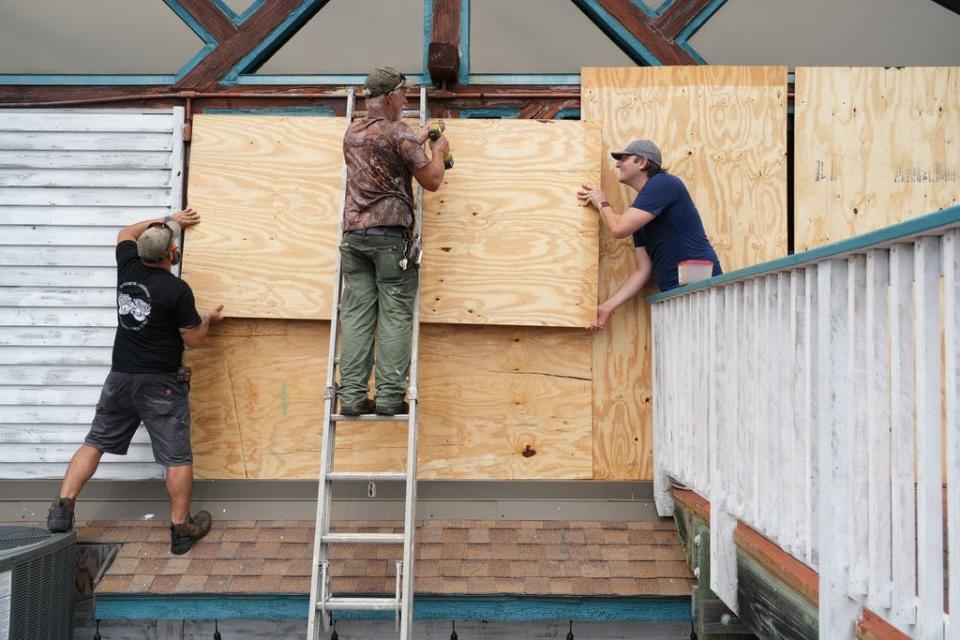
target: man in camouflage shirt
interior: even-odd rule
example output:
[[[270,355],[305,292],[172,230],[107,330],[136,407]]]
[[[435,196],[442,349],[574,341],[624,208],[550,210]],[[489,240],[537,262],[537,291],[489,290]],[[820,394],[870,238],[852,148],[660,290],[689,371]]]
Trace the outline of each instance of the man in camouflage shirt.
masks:
[[[340,360],[341,377],[338,392],[341,413],[345,415],[377,414],[396,415],[409,412],[405,397],[410,359],[413,314],[419,274],[415,261],[405,261],[406,252],[411,243],[414,205],[412,183],[413,177],[427,190],[436,191],[442,183],[444,172],[443,157],[450,147],[445,137],[430,141],[432,158],[428,158],[422,147],[428,136],[426,130],[416,135],[399,119],[406,102],[406,83],[404,75],[388,67],[374,70],[367,78],[365,85],[367,117],[349,124],[343,143],[347,174],[343,240],[340,247],[344,286],[340,314],[343,339]],[[373,361],[375,332],[377,337],[376,372],[376,402],[367,397],[368,383]]]

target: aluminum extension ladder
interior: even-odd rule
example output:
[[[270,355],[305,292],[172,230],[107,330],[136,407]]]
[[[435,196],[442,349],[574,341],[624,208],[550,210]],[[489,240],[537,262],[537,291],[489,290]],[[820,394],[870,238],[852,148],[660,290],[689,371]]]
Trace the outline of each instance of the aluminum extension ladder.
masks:
[[[324,393],[324,434],[320,470],[308,623],[308,640],[319,640],[322,631],[328,629],[332,611],[395,611],[401,640],[410,640],[412,636],[416,486],[418,428],[418,398],[419,312],[420,290],[418,286],[414,304],[408,396],[409,414],[393,416],[365,415],[354,417],[335,413],[335,371],[340,359],[336,356],[341,286],[341,260],[337,252],[326,382]],[[370,494],[378,481],[405,482],[404,533],[330,533],[333,482],[366,480],[370,485]],[[408,435],[406,472],[334,472],[334,459],[336,427],[340,422],[362,422],[407,421]],[[328,551],[331,544],[402,544],[402,560],[397,562],[395,593],[393,597],[338,597],[331,592]],[[421,237],[423,216],[423,188],[418,185],[416,200],[415,237]],[[426,87],[421,87],[419,112],[403,112],[405,116],[419,114],[421,129],[426,124]],[[346,193],[346,171],[344,167],[337,238],[343,240],[343,211]],[[354,120],[355,91],[352,87],[347,96],[346,127]]]

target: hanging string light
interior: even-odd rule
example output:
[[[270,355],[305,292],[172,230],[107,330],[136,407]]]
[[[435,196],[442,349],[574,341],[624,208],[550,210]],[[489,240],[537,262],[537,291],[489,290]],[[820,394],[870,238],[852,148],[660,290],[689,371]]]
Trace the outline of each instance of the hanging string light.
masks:
[[[98,618],[96,621],[96,630],[94,636],[93,635],[93,640],[102,640],[101,633],[100,635],[99,629],[100,621]]]
[[[330,638],[330,640],[339,640],[339,637],[336,631],[336,623],[331,614],[331,622],[332,630]]]
[[[450,640],[458,640],[458,636],[456,632],[455,625],[455,621],[451,621],[452,627],[452,632],[450,638]]]
[[[568,633],[566,637],[566,640],[574,640],[574,635],[572,631],[572,620],[570,620],[569,623],[569,629]]]
[[[213,640],[222,640],[222,637],[218,629],[218,622],[219,621],[215,620],[215,630],[213,636]]]

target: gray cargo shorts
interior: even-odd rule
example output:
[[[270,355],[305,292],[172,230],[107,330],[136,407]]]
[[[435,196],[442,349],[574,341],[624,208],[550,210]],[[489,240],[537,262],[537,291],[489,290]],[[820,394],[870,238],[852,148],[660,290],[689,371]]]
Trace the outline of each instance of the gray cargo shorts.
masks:
[[[156,462],[164,466],[181,466],[193,464],[190,436],[190,411],[188,401],[189,385],[164,374],[139,374],[110,371],[104,384],[91,428],[84,443],[102,452],[120,455],[126,455],[130,443],[142,420],[149,434]]]

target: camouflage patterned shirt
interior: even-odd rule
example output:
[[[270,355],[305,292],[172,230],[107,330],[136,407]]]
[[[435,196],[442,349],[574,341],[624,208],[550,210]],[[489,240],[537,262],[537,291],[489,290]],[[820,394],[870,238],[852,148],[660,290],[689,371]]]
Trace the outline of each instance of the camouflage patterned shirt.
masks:
[[[414,133],[405,124],[380,118],[367,118],[351,123],[344,137],[343,148],[347,171],[347,186],[344,215],[344,231],[378,226],[413,226],[413,206],[412,175],[430,162]]]

